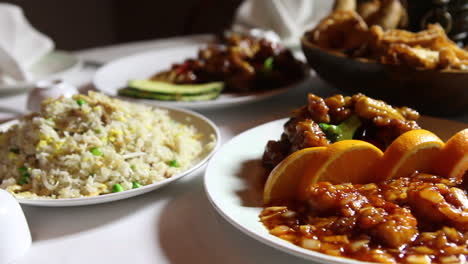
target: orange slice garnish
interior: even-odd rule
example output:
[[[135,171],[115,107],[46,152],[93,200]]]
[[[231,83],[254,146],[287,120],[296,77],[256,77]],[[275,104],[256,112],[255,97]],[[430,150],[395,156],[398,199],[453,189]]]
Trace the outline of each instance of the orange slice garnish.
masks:
[[[328,156],[327,162],[323,164],[321,168],[317,172],[315,182],[322,181],[328,181],[334,184],[344,183],[348,182],[353,183],[366,183],[376,180],[373,171],[375,165],[379,162],[383,155],[382,151],[373,144],[359,140],[343,140],[330,145],[327,149],[325,155]]]
[[[379,163],[383,155],[382,151],[375,146],[367,142],[358,140],[343,140],[335,143],[327,147],[323,153],[321,158],[322,160],[321,164],[309,164],[298,186],[298,197],[301,201],[307,197],[308,188],[312,185],[320,181],[328,181],[334,184],[343,183],[366,183],[375,181],[374,167]]]
[[[431,132],[423,129],[409,131],[401,135],[391,143],[385,152],[381,164],[375,173],[379,174],[382,180],[409,176],[415,172],[433,173],[432,164],[444,145],[444,142],[437,136]]]
[[[377,147],[367,142],[359,140],[347,140],[339,141],[326,147],[316,147],[304,149],[293,153],[275,167],[268,177],[264,191],[264,203],[267,204],[273,201],[301,200],[306,199],[310,186],[320,181],[327,181],[333,184],[346,183],[360,184],[372,182],[378,182],[389,179],[409,176],[416,172],[432,173],[461,180],[468,169],[468,129],[462,130],[455,135],[445,144],[438,136],[427,130],[420,129],[406,132],[393,141],[384,153]]]
[[[298,185],[302,177],[307,171],[306,167],[317,167],[323,162],[324,158],[323,152],[326,150],[326,147],[311,147],[295,152],[287,157],[272,170],[269,175],[264,188],[263,200],[266,205],[274,201],[282,201],[294,199],[296,198],[297,194]]]
[[[468,169],[468,128],[457,133],[448,140],[433,163],[433,169],[436,174],[446,177],[455,179],[460,182]]]

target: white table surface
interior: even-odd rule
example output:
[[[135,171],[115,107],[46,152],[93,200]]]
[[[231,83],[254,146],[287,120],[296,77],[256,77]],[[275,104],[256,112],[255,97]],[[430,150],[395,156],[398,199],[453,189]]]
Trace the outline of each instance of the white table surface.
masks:
[[[15,264],[45,263],[49,264],[88,263],[171,263],[175,264],[194,263],[230,263],[234,264],[263,263],[311,263],[266,246],[243,234],[221,218],[210,204],[203,189],[203,167],[196,172],[166,187],[138,197],[106,204],[79,207],[57,208],[22,206],[28,221],[33,238],[32,247],[23,258],[19,259]],[[306,103],[306,95],[309,91],[325,97],[338,92],[314,77],[308,83],[283,94],[260,102],[222,109],[205,110],[200,112],[215,122],[221,130],[222,142],[247,129],[263,123],[285,117],[292,110]],[[116,58],[147,50],[168,47],[207,40],[205,35],[189,38],[177,38],[160,41],[149,41],[80,51],[75,54],[84,60],[103,63]],[[0,121],[25,113],[26,94],[0,97]],[[86,66],[78,71],[65,75],[64,80],[89,90],[92,76],[96,69]],[[468,115],[450,118],[468,123]]]

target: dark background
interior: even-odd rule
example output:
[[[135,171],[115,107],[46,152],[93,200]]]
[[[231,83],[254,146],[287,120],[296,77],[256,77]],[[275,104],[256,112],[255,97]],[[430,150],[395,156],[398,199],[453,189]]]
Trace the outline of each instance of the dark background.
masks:
[[[242,0],[139,0],[133,1],[125,0],[11,0],[6,2],[12,3],[22,7],[27,18],[34,27],[52,38],[58,49],[74,50],[119,43],[201,33],[216,33],[230,27],[235,12]]]

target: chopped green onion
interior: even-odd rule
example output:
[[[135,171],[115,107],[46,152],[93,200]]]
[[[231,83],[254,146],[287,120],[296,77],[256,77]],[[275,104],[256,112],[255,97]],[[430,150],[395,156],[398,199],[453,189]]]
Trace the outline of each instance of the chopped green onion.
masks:
[[[97,134],[99,134],[103,131],[102,130],[98,128],[98,129],[95,130],[96,135]]]
[[[8,150],[11,152],[17,154],[19,154],[20,150],[17,148],[12,148]]]
[[[135,181],[133,182],[132,183],[132,188],[135,189],[141,187],[141,184]]]
[[[123,187],[119,184],[114,184],[112,188],[112,192],[119,192],[124,191]]]
[[[133,164],[131,165],[130,166],[130,167],[133,171],[136,170],[136,166]]]
[[[266,72],[270,72],[274,69],[273,68],[274,57],[268,57],[264,62],[264,63],[263,67]]]
[[[19,168],[18,167],[18,171],[20,175],[20,178],[18,182],[20,185],[27,184],[29,183],[29,179],[30,175],[28,171],[30,170],[26,167],[24,166]]]
[[[28,168],[24,166],[19,168],[18,169],[19,173],[22,175],[28,173]]]
[[[86,101],[82,99],[78,99],[77,101],[76,99],[76,103],[80,106],[84,106],[82,105],[86,104]]]
[[[171,167],[179,167],[179,165],[177,161],[176,160],[172,160],[167,164]]]
[[[90,152],[95,156],[102,156],[103,154],[101,150],[99,149],[101,148],[95,147],[94,147],[90,149]]]
[[[27,177],[21,177],[18,182],[20,185],[28,184],[29,182],[29,178]]]

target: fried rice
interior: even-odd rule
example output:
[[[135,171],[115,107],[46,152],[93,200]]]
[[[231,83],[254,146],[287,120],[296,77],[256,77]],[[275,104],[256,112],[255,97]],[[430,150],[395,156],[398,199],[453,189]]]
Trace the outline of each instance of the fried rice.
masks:
[[[0,133],[0,187],[7,190],[20,198],[72,198],[93,196],[131,189],[158,182],[171,177],[189,168],[201,153],[211,146],[203,146],[196,128],[172,120],[166,110],[154,108],[113,99],[98,93],[91,92],[87,95],[76,95],[71,98],[50,99],[43,102],[41,112],[27,115],[7,131]]]

